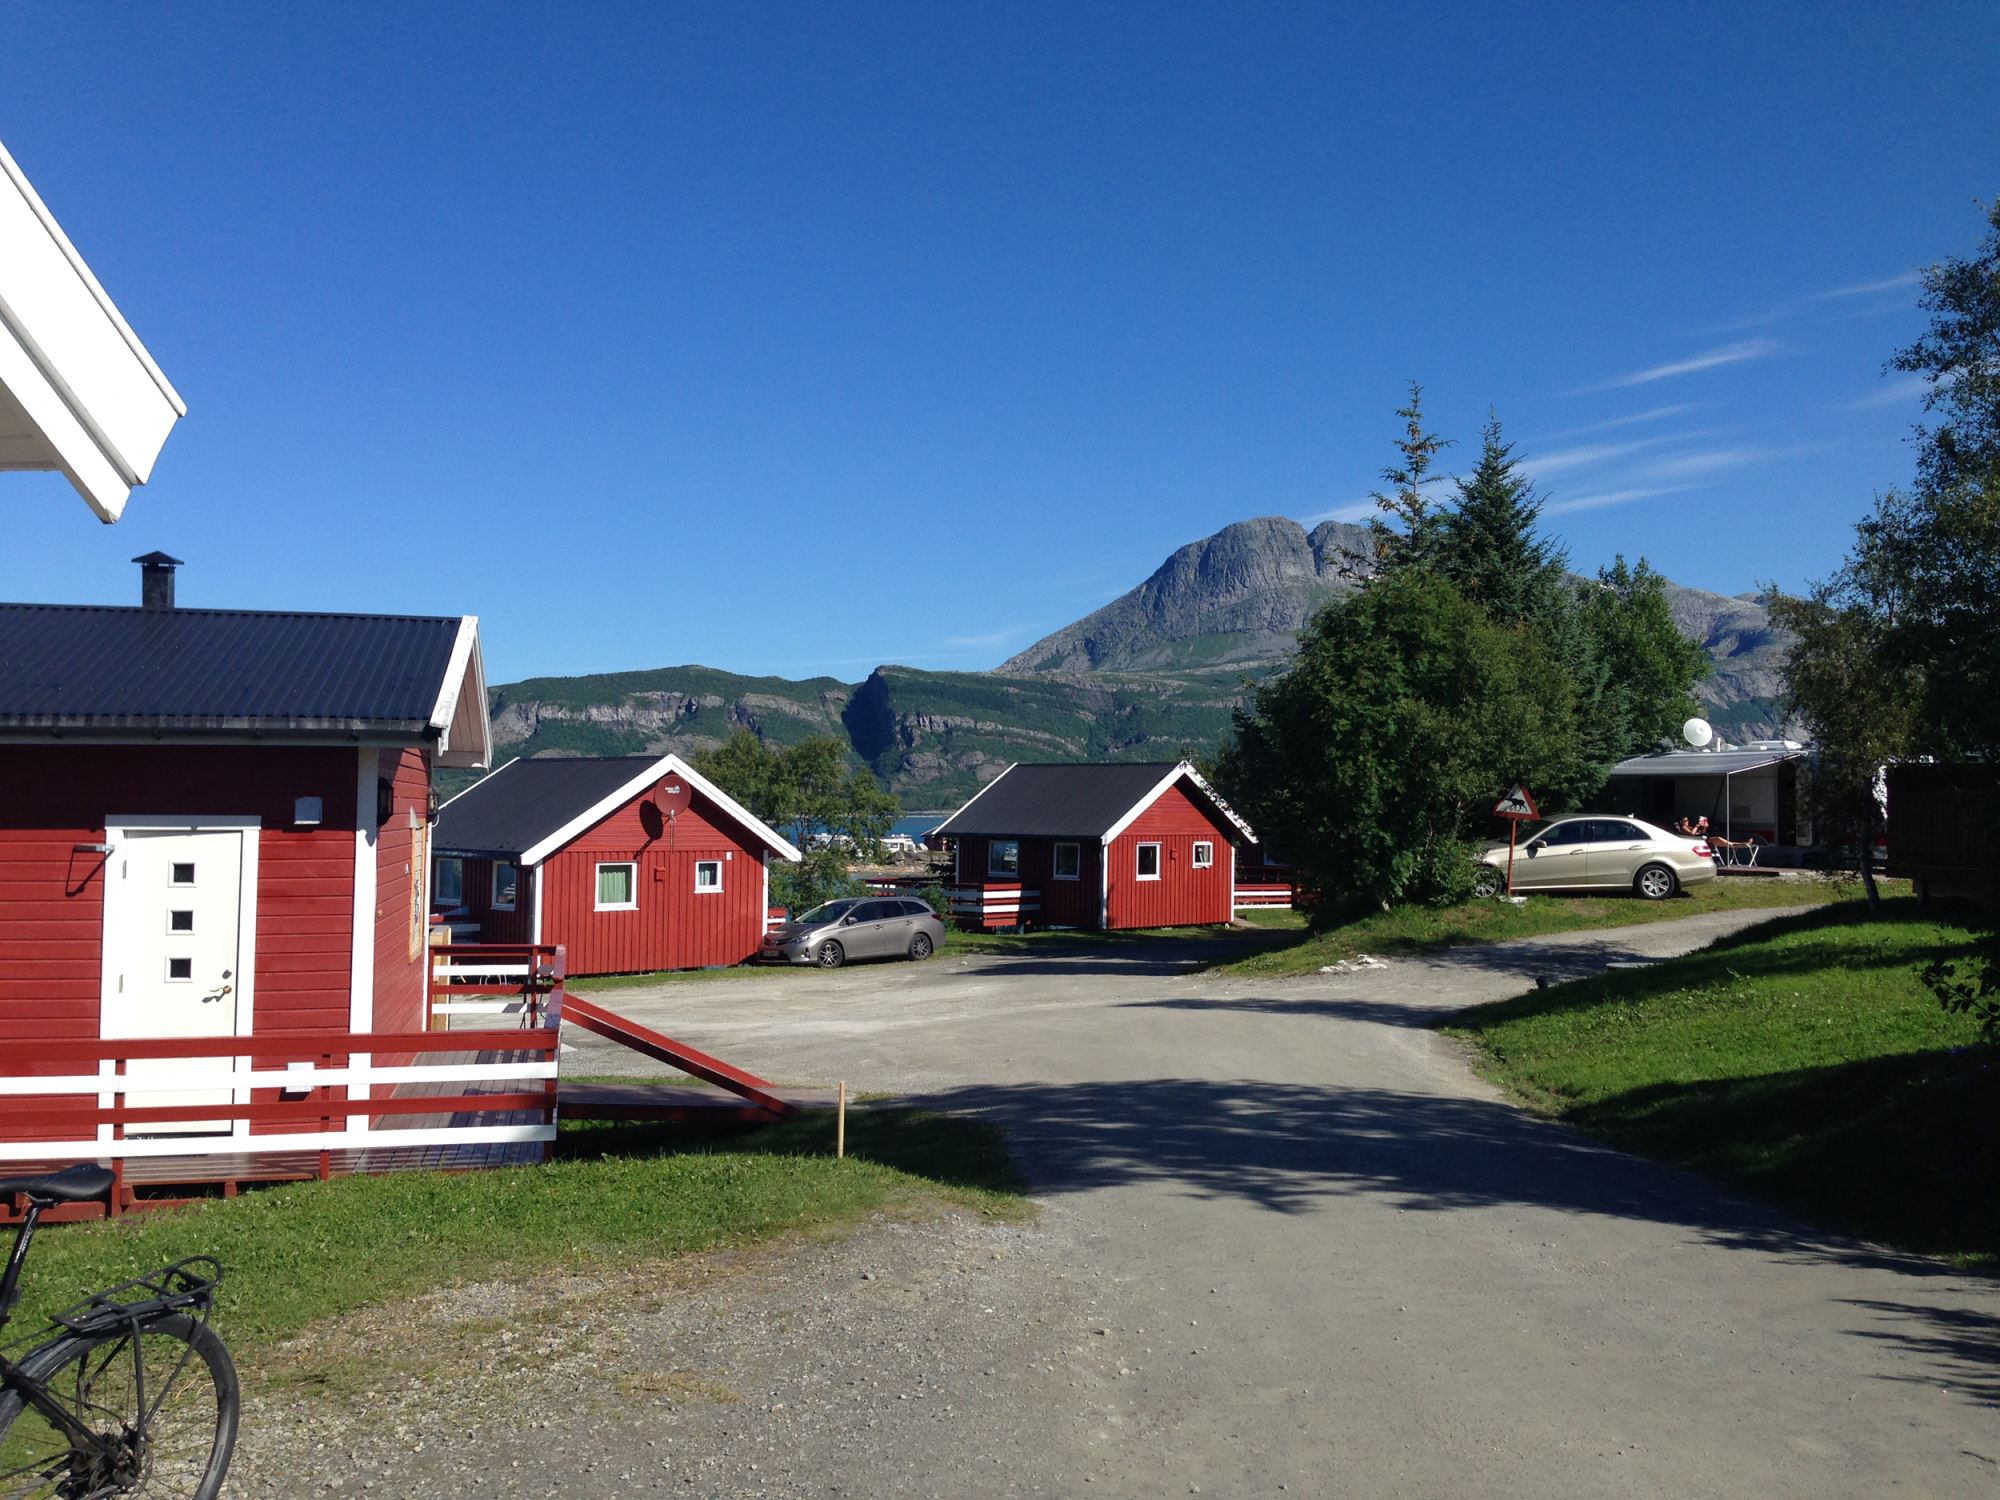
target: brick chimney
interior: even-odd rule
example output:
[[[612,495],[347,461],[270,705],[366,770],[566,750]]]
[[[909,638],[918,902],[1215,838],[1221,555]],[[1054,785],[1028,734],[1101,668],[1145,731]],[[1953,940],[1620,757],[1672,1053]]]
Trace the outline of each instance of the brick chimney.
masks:
[[[132,559],[142,567],[142,608],[149,610],[172,610],[175,606],[175,569],[183,564],[181,560],[159,551],[155,551]]]

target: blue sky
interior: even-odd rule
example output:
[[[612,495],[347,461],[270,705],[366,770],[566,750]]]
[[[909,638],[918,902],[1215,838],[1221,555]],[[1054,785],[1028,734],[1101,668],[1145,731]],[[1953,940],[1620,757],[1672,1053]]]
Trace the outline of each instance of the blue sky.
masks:
[[[49,6],[11,9],[0,64],[0,134],[189,404],[148,485],[108,529],[53,475],[0,481],[0,598],[116,602],[136,599],[135,553],[178,554],[184,604],[480,614],[491,679],[696,662],[742,671],[858,678],[878,662],[981,669],[1136,584],[1175,547],[1250,515],[1353,515],[1387,461],[1407,380],[1467,460],[1490,407],[1540,478],[1553,527],[1581,567],[1641,553],[1676,580],[1729,593],[1829,572],[1875,492],[1906,477],[1916,392],[1881,365],[1920,328],[1914,268],[1973,248],[2000,180],[2000,7],[1124,5]]]

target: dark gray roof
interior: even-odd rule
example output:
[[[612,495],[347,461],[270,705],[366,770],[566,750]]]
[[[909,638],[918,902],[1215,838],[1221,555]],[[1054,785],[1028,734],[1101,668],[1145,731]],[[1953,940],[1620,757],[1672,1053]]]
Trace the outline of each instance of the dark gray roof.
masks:
[[[420,733],[429,727],[461,627],[459,618],[19,604],[0,604],[0,732],[91,730]]]
[[[936,835],[953,836],[1102,838],[1176,768],[1171,762],[1119,762],[1092,764],[1016,764],[934,830]]]
[[[661,756],[591,758],[524,758],[510,762],[449,801],[441,810],[433,831],[433,847],[441,853],[516,856],[531,848],[661,761]]]
[[[1631,758],[1616,764],[1609,773],[1612,778],[1668,776],[1694,778],[1718,778],[1788,761],[1805,759],[1808,752],[1801,750],[1760,750],[1745,749],[1724,751],[1672,751]]]

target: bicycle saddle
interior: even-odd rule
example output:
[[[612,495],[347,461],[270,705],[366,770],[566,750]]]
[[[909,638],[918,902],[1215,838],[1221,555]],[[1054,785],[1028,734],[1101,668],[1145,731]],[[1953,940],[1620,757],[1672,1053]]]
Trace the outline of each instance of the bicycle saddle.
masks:
[[[44,1202],[80,1202],[104,1199],[110,1191],[115,1179],[110,1168],[87,1162],[47,1174],[0,1178],[0,1198],[20,1194]]]

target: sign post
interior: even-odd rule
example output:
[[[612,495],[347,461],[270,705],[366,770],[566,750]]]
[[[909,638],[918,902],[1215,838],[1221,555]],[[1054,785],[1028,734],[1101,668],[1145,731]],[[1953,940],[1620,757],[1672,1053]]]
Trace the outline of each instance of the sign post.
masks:
[[[1524,786],[1518,784],[1494,807],[1494,814],[1509,821],[1509,851],[1506,884],[1507,896],[1513,897],[1513,871],[1515,847],[1519,824],[1541,817],[1532,797]]]

